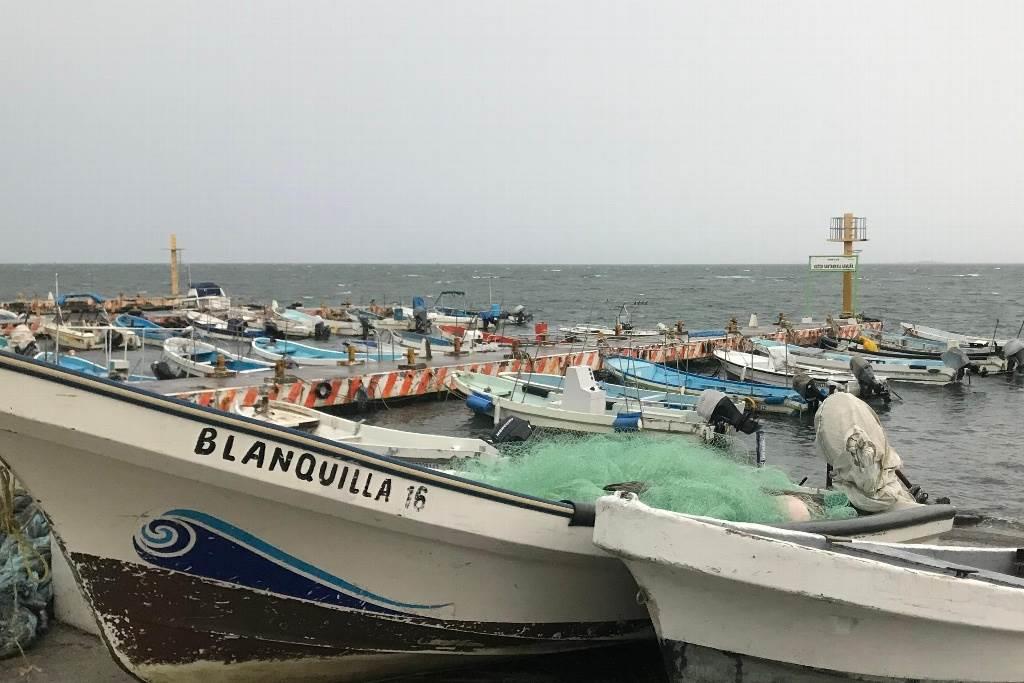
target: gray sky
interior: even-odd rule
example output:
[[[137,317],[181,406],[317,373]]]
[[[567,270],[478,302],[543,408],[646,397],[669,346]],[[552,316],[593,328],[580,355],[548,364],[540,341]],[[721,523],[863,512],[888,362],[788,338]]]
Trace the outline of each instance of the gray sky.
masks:
[[[870,218],[864,260],[1024,261],[1024,2],[965,2],[553,1],[166,2],[22,2],[3,0],[0,33],[0,261],[162,261],[168,232],[176,231],[190,261],[615,262],[645,263],[794,262],[835,249],[824,242],[829,217],[848,210]]]

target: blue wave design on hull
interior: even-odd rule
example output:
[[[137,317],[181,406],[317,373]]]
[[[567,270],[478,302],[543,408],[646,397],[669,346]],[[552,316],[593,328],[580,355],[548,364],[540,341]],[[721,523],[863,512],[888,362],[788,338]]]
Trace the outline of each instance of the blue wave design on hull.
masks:
[[[133,544],[140,559],[162,568],[273,593],[335,606],[392,615],[403,615],[405,610],[434,610],[451,604],[420,604],[400,602],[376,594],[322,570],[271,545],[247,532],[213,516],[193,510],[174,509],[146,523],[133,538]]]

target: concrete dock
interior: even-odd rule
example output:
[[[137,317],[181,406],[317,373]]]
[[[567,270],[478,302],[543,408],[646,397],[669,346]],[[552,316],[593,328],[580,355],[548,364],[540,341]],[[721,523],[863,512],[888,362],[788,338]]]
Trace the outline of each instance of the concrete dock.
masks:
[[[448,374],[460,370],[495,375],[502,372],[525,372],[561,374],[568,365],[586,365],[598,371],[604,355],[624,355],[659,363],[709,359],[717,348],[738,349],[751,337],[769,338],[804,345],[813,345],[823,336],[837,331],[823,323],[793,325],[791,332],[777,327],[746,328],[722,337],[687,340],[669,338],[653,343],[629,343],[614,339],[596,348],[591,341],[588,346],[564,344],[547,345],[525,349],[526,353],[515,357],[507,350],[458,354],[435,353],[431,359],[416,358],[426,366],[410,370],[400,367],[405,361],[370,362],[334,367],[302,367],[288,370],[283,381],[275,382],[270,374],[198,378],[144,382],[137,385],[150,390],[226,410],[233,404],[252,405],[264,389],[271,399],[282,400],[312,408],[327,408],[367,401],[383,401],[424,396],[448,392]],[[837,326],[840,336],[855,336],[863,328],[880,329],[881,323],[870,322]]]

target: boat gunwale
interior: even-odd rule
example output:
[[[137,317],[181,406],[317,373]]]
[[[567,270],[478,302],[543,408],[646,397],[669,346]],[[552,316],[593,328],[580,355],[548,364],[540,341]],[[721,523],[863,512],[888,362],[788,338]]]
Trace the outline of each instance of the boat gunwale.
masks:
[[[413,464],[409,462],[278,425],[194,403],[178,398],[92,376],[73,370],[14,355],[6,351],[0,351],[0,368],[41,379],[69,385],[86,391],[197,422],[215,422],[219,425],[258,438],[272,438],[281,443],[313,451],[328,457],[369,464],[391,474],[434,485],[465,494],[569,519],[574,515],[575,506],[571,502],[549,500],[502,488]]]

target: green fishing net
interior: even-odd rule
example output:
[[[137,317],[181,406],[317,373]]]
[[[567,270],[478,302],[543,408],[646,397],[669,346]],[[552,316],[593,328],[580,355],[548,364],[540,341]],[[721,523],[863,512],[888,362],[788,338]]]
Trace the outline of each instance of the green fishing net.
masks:
[[[526,442],[506,451],[511,457],[491,462],[471,461],[463,464],[460,474],[495,486],[554,500],[592,501],[607,493],[603,487],[613,484],[623,484],[622,488],[636,492],[641,500],[650,506],[685,513],[743,522],[784,522],[787,518],[775,493],[796,493],[806,503],[814,518],[843,518],[857,515],[843,493],[831,491],[825,496],[809,494],[792,482],[784,472],[772,467],[757,468],[739,461],[729,450],[672,437],[615,434],[611,435],[567,436],[562,435]]]

